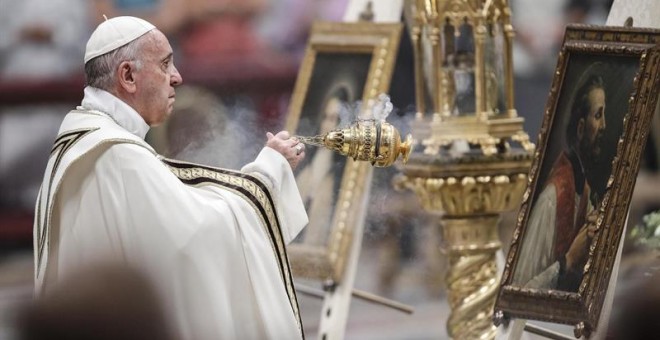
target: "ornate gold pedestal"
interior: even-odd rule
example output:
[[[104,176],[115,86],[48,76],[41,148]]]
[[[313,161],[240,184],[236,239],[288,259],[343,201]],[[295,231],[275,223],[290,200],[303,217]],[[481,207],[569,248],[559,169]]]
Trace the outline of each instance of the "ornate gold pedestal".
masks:
[[[527,183],[527,175],[531,162],[531,153],[510,151],[504,154],[464,156],[457,158],[445,158],[435,155],[412,153],[408,165],[401,167],[402,174],[397,179],[396,186],[400,189],[406,188],[414,191],[427,211],[438,214],[443,244],[443,252],[448,256],[449,268],[446,278],[451,315],[447,323],[448,333],[453,339],[493,339],[496,333],[491,318],[499,281],[495,256],[501,245],[498,234],[498,225],[500,213],[518,208]]]

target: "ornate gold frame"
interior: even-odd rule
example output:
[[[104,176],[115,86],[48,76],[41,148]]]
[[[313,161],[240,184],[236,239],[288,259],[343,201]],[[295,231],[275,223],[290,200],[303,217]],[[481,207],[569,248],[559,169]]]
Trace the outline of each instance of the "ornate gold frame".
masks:
[[[361,110],[369,109],[368,99],[375,99],[381,93],[387,92],[394,67],[403,24],[345,23],[315,22],[312,28],[310,37],[295,86],[286,122],[286,129],[292,132],[296,131],[310,83],[317,53],[370,53],[372,57],[361,101],[367,105]],[[294,275],[307,278],[340,282],[343,276],[353,238],[353,230],[358,223],[363,223],[361,217],[365,214],[362,202],[367,194],[372,167],[368,162],[360,162],[348,159],[344,170],[332,220],[330,237],[325,247],[312,247],[296,243],[289,244],[288,253]]]
[[[660,50],[657,45],[660,41],[660,30],[572,25],[567,27],[548,101],[527,188],[523,197],[511,246],[507,259],[495,307],[495,323],[500,324],[511,318],[533,319],[575,325],[575,337],[588,336],[597,326],[622,233],[642,153],[648,134],[657,99],[660,76]],[[622,133],[617,144],[616,153],[612,162],[612,169],[601,203],[597,208],[596,232],[592,240],[582,278],[577,292],[525,288],[512,284],[513,270],[520,259],[518,249],[522,245],[541,167],[544,158],[568,63],[573,53],[600,56],[627,56],[639,58],[639,65],[628,100],[628,110],[624,115]]]

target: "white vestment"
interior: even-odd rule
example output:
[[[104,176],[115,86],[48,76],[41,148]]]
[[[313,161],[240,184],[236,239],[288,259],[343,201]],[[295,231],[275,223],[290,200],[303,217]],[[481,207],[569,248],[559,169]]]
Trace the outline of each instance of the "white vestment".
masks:
[[[154,280],[179,337],[187,339],[294,339],[302,336],[299,312],[284,246],[293,239],[308,221],[290,166],[285,158],[275,150],[265,147],[253,163],[247,165],[239,172],[162,159],[143,139],[148,127],[137,112],[108,92],[88,87],[81,107],[69,113],[64,119],[50,157],[37,203],[34,234],[36,294],[48,294],[48,288],[80,267],[97,261],[122,260],[143,270]]]
[[[549,183],[540,194],[531,210],[521,247],[519,261],[513,274],[513,283],[529,288],[544,289],[556,289],[561,264],[552,258],[553,249],[556,236],[557,196],[554,183]],[[574,201],[574,221],[579,211],[580,195],[576,193]],[[589,200],[587,207],[587,215],[595,208]]]
[[[539,196],[532,209],[530,215],[527,225],[527,230],[522,241],[520,260],[514,272],[514,283],[522,285],[527,288],[552,289],[556,287],[559,270],[559,263],[552,258],[552,252],[555,238],[556,210],[556,190],[554,184],[549,183]]]

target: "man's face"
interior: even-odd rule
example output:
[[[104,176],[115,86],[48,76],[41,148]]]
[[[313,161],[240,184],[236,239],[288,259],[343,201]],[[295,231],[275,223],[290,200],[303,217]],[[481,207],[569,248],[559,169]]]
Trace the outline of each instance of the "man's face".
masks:
[[[342,104],[340,100],[334,97],[333,96],[327,103],[324,109],[323,116],[320,126],[320,133],[323,134],[327,133],[337,128],[338,123]]]
[[[601,88],[593,88],[588,95],[588,100],[590,109],[586,119],[581,120],[582,127],[577,134],[580,141],[580,150],[582,154],[595,160],[601,155],[602,139],[604,134],[604,130],[606,126],[605,117],[605,91]]]
[[[182,84],[182,78],[178,71],[174,65],[172,49],[165,35],[156,29],[150,32],[146,42],[144,42],[139,58],[142,65],[136,72],[136,77],[137,87],[136,96],[138,103],[138,108],[136,108],[147,124],[151,126],[157,125],[163,122],[172,112],[175,99],[175,91],[174,87]]]

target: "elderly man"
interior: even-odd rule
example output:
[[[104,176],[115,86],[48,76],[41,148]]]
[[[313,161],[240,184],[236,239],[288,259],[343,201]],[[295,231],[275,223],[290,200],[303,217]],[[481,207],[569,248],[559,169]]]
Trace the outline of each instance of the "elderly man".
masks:
[[[304,146],[283,131],[275,135],[268,133],[266,145],[253,163],[246,165],[240,172],[163,159],[143,139],[149,127],[163,122],[171,112],[175,97],[175,87],[183,81],[174,65],[172,49],[166,37],[150,23],[134,17],[116,17],[100,24],[88,41],[84,58],[87,83],[81,105],[66,115],[51,153],[36,206],[34,233],[36,295],[47,295],[53,286],[80,267],[109,260],[118,260],[144,271],[153,279],[179,338],[210,339],[292,339],[302,337],[302,328],[285,247],[308,222],[292,171],[304,156]]]

